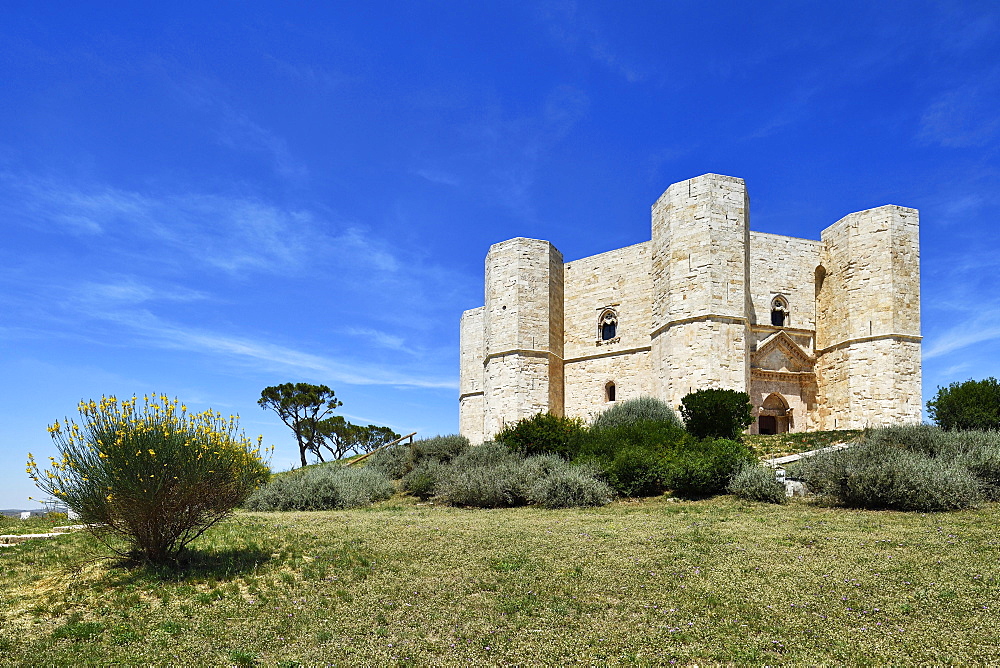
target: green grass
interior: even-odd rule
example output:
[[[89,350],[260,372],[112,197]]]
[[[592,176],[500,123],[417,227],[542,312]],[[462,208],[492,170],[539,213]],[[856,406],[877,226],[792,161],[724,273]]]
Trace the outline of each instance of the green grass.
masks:
[[[640,664],[888,664],[999,663],[995,631],[1000,622],[1000,540],[995,535],[1000,506],[943,514],[852,511],[797,502],[784,506],[755,505],[724,497],[695,502],[658,499],[583,510],[468,510],[419,504],[397,498],[365,511],[239,514],[197,541],[185,571],[126,570],[115,563],[85,532],[0,550],[0,663],[20,665],[83,664],[361,665]]]
[[[73,525],[78,523],[74,520],[68,520],[64,513],[51,513],[45,516],[34,516],[24,520],[2,516],[0,516],[0,535],[15,535],[43,533],[53,532],[54,527]]]
[[[793,454],[797,454],[829,446],[836,443],[850,442],[858,438],[864,432],[861,430],[833,430],[769,435],[745,435],[744,440],[760,454],[762,458],[770,458]]]

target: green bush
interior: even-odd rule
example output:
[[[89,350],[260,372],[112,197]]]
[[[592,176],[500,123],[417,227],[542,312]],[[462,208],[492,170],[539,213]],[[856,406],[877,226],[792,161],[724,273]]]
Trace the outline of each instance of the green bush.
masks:
[[[748,500],[779,504],[788,503],[784,485],[776,481],[775,470],[763,466],[758,462],[748,461],[737,470],[730,481],[727,488],[728,492],[740,498]]]
[[[442,462],[448,462],[471,447],[466,436],[456,435],[446,435],[415,441],[410,448],[411,456],[411,465],[415,465],[426,459]]]
[[[593,464],[601,470],[607,483],[619,494],[632,497],[657,495],[669,489],[686,496],[705,496],[723,491],[737,468],[744,462],[754,458],[752,451],[743,444],[723,439],[699,441],[681,428],[666,422],[645,421],[592,430],[582,446],[576,462]]]
[[[93,532],[111,546],[110,537],[124,540],[126,546],[120,553],[154,564],[172,560],[180,550],[242,503],[255,488],[267,481],[271,474],[261,458],[260,439],[255,446],[239,430],[235,416],[227,420],[212,410],[190,416],[180,402],[161,396],[144,397],[144,404],[137,407],[137,397],[122,401],[106,396],[99,402],[81,402],[79,423],[69,420],[48,427],[59,453],[48,470],[42,470],[29,453],[28,471],[40,489],[68,505]]]
[[[521,459],[514,457],[507,460],[492,464],[467,467],[450,465],[438,485],[438,494],[442,500],[453,505],[486,508],[495,508],[527,505],[529,498],[529,487],[532,480],[530,467]]]
[[[526,457],[498,442],[487,442],[471,448],[434,472],[436,478],[434,486],[435,498],[451,505],[486,508],[513,507],[534,504],[550,507],[564,507],[602,505],[610,501],[612,494],[609,488],[595,477],[595,469],[588,467],[576,467],[557,455],[551,454]]]
[[[295,510],[304,511],[345,509],[363,506],[389,498],[395,492],[392,483],[380,470],[367,467],[358,468],[344,467],[337,462],[325,465],[319,465],[293,471],[275,478],[271,482],[255,491],[247,500],[244,506],[249,511],[286,511]]]
[[[736,471],[748,462],[756,461],[753,453],[746,445],[727,439],[706,439],[699,441],[688,439],[681,442],[670,452],[663,465],[663,483],[677,495],[689,497],[702,497],[724,492]]]
[[[684,428],[676,412],[665,402],[653,397],[647,396],[620,402],[595,417],[591,425],[591,429],[602,429],[641,422],[664,422],[680,428]]]
[[[614,496],[614,492],[606,483],[599,479],[600,471],[590,466],[574,466],[562,460],[560,465],[553,468],[546,474],[537,478],[531,483],[528,494],[531,503],[548,508],[562,508],[599,506],[609,504]]]
[[[927,402],[928,415],[944,430],[1000,430],[1000,382],[991,377],[980,381],[970,380],[961,383],[955,382],[946,387],[938,387],[935,397]]]
[[[695,437],[701,439],[709,438],[740,439],[744,430],[753,422],[752,407],[747,393],[733,390],[705,389],[688,394],[682,399],[681,412],[685,428]]]
[[[831,495],[834,499],[849,507],[922,511],[938,511],[972,507],[978,505],[984,498],[983,485],[957,457],[935,457],[919,451],[869,442],[863,442],[848,449],[814,456],[801,461],[798,471],[810,487],[818,492]]]
[[[523,419],[505,428],[495,436],[495,441],[503,443],[513,450],[527,456],[546,454],[556,454],[568,459],[576,455],[586,431],[583,421],[577,418],[569,418],[556,416],[549,413],[540,413],[532,417]]]
[[[423,500],[431,499],[437,492],[438,484],[448,466],[439,461],[431,459],[424,459],[402,477],[401,486],[403,490]]]
[[[398,480],[404,477],[412,467],[411,453],[409,444],[398,444],[393,446],[379,450],[370,456],[364,463],[366,468],[372,468],[380,471],[392,480]]]
[[[607,483],[619,494],[630,497],[649,496],[659,494],[666,490],[664,465],[670,452],[690,436],[683,430],[669,423],[644,421],[600,429],[592,430],[584,441],[575,462],[592,464],[601,470]]]

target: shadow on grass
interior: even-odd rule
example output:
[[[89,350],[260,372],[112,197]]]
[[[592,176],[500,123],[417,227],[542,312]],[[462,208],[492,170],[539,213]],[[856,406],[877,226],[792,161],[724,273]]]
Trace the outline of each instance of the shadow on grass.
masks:
[[[172,560],[164,564],[152,564],[127,558],[116,559],[114,567],[128,571],[119,578],[119,582],[143,580],[153,580],[167,582],[181,582],[189,580],[224,580],[254,571],[272,558],[270,553],[256,548],[236,548],[232,549],[198,550],[184,550]]]

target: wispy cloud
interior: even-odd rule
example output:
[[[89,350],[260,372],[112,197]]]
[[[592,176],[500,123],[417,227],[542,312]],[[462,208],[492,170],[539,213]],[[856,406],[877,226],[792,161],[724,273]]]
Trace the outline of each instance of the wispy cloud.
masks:
[[[411,173],[432,183],[450,186],[458,186],[461,182],[459,178],[452,174],[440,171],[428,169],[417,169]]]
[[[411,354],[416,355],[417,351],[407,346],[404,338],[400,336],[369,328],[363,328],[353,327],[345,330],[344,334],[349,336],[356,337],[365,340],[383,348],[405,352]]]
[[[933,100],[922,115],[918,137],[928,143],[934,143],[951,148],[984,147],[990,145],[1000,133],[1000,119],[997,115],[994,105],[997,95],[998,77],[994,76],[946,91]]]
[[[937,358],[970,346],[1000,339],[1000,313],[994,312],[966,320],[935,337],[929,344],[925,344],[922,357],[926,360]]]
[[[179,71],[174,68],[163,68],[160,74],[174,89],[174,98],[185,102],[193,109],[208,115],[211,120],[206,123],[215,139],[219,144],[241,152],[260,153],[270,157],[275,174],[290,182],[299,183],[308,176],[308,167],[295,157],[284,138],[255,120],[247,113],[227,99],[226,86],[220,81]]]
[[[79,188],[63,183],[6,173],[0,176],[0,189],[7,219],[30,224],[49,231],[53,225],[73,234],[108,237],[107,250],[146,254],[158,262],[174,260],[186,263],[193,259],[233,274],[255,271],[286,271],[297,267],[309,254],[310,246],[305,240],[314,224],[313,215],[307,211],[282,209],[256,199],[191,193],[158,196],[126,191],[106,186]]]
[[[235,112],[227,107],[217,130],[216,135],[220,144],[242,151],[261,152],[271,156],[276,173],[287,180],[298,181],[308,176],[308,169],[303,163],[294,158],[285,140],[252,120],[244,114]]]
[[[402,387],[437,388],[457,388],[457,380],[412,375],[360,362],[334,359],[305,352],[276,344],[186,327],[164,321],[148,312],[108,314],[123,325],[141,334],[147,342],[159,347],[226,357],[235,362],[252,363],[258,368],[263,363],[267,368],[286,373],[306,374],[310,377],[326,379],[331,382],[360,385],[380,385]]]
[[[582,53],[592,60],[629,83],[640,83],[648,77],[646,71],[623,55],[620,50],[613,47],[601,30],[599,22],[582,11],[577,3],[571,0],[556,0],[542,4],[537,13],[538,18],[546,27],[553,41],[566,51],[572,54]]]

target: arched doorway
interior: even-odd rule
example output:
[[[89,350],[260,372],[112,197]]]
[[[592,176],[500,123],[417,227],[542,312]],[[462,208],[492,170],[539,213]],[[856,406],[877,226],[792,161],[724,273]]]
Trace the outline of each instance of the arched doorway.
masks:
[[[764,400],[758,415],[758,434],[775,434],[786,433],[789,428],[789,415],[788,404],[780,394],[772,393]]]

